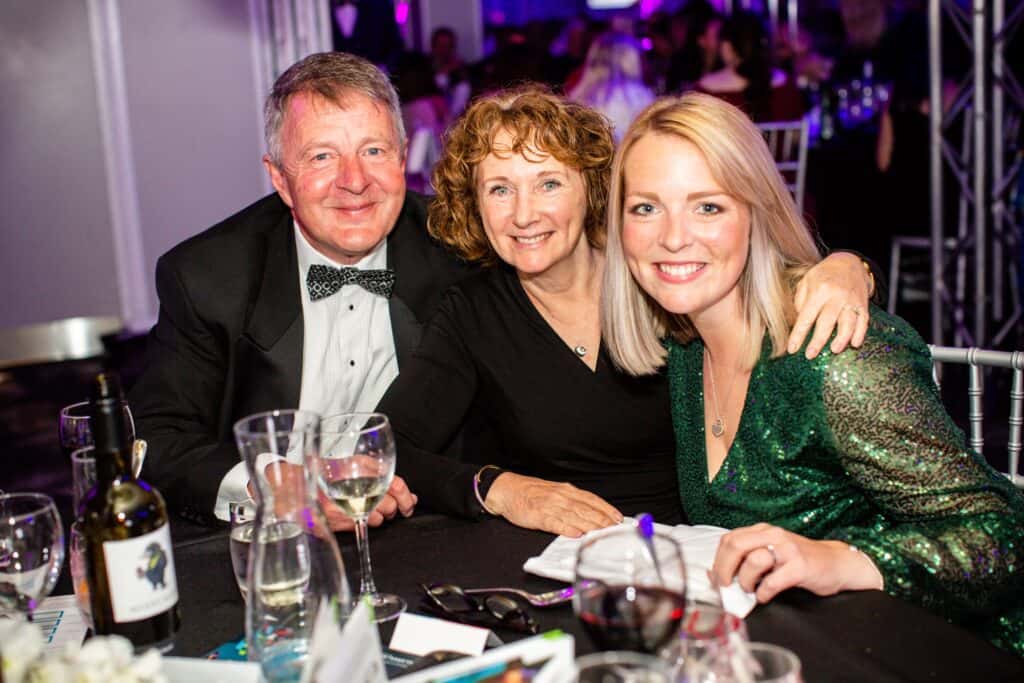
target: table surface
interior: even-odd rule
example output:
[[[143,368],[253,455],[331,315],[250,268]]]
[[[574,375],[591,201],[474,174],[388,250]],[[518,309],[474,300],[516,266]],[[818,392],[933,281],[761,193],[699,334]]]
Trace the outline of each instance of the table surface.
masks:
[[[759,606],[746,620],[751,639],[779,644],[793,650],[802,660],[806,682],[825,681],[1024,681],[1024,661],[925,610],[873,590],[821,598],[802,591],[789,591],[767,605]],[[500,519],[471,522],[438,515],[417,515],[369,532],[375,579],[380,590],[400,594],[415,611],[421,600],[420,582],[451,582],[466,587],[511,586],[537,592],[565,585],[527,574],[521,568],[526,559],[539,554],[554,537],[545,533],[517,528]],[[244,606],[234,581],[229,558],[227,529],[210,530],[176,519],[172,525],[183,625],[174,654],[199,657],[226,641],[240,638],[244,632]],[[543,631],[558,628],[574,635],[578,654],[592,651],[594,646],[577,621],[569,604],[545,609],[530,608]],[[358,586],[358,558],[352,533],[338,535],[351,586]],[[507,641],[522,636],[499,630],[497,634]],[[382,643],[387,644],[392,626],[382,627]]]

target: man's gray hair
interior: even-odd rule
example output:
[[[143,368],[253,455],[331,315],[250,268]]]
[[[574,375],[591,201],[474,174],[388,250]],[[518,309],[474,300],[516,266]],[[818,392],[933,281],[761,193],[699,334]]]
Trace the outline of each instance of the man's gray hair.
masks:
[[[281,161],[281,132],[286,108],[291,97],[299,93],[309,93],[318,95],[340,107],[345,108],[345,98],[354,94],[363,95],[386,107],[391,116],[399,147],[404,148],[406,138],[401,113],[399,98],[387,75],[365,59],[344,52],[325,52],[311,55],[289,67],[276,81],[264,107],[265,135],[268,153],[272,162],[280,167]]]

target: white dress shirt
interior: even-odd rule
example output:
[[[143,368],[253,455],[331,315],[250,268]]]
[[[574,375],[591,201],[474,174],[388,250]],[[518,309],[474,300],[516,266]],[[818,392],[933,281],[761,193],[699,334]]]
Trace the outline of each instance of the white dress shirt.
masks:
[[[398,374],[398,368],[387,298],[369,292],[357,285],[346,285],[332,296],[312,302],[305,280],[310,266],[316,264],[343,267],[313,249],[296,224],[294,228],[300,286],[304,333],[299,408],[326,416],[339,413],[372,411]],[[249,478],[243,461],[225,475],[218,490],[215,514],[218,518],[228,521],[228,502],[248,499],[247,485]],[[372,252],[351,267],[363,270],[383,270],[387,265],[385,239]]]

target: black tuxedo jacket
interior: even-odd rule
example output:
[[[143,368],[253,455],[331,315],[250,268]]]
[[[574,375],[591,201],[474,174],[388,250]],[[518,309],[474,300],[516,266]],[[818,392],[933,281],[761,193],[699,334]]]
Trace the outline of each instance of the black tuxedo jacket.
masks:
[[[142,477],[156,486],[176,512],[195,521],[212,523],[217,492],[224,474],[239,461],[232,431],[233,423],[250,413],[298,407],[302,366],[303,322],[292,214],[276,193],[260,200],[217,225],[173,248],[157,262],[156,281],[160,304],[159,321],[150,333],[146,367],[129,396],[138,435],[149,443]],[[431,315],[443,291],[470,271],[427,236],[425,199],[410,191],[387,243],[387,262],[397,275],[389,306],[399,369],[418,343],[420,327]]]

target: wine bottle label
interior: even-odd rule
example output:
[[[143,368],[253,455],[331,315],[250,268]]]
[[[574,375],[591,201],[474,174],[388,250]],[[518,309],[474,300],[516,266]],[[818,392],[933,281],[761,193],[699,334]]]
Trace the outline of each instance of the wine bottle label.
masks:
[[[169,525],[164,524],[160,529],[132,539],[103,542],[103,548],[114,621],[120,623],[138,621],[165,612],[179,602]]]

